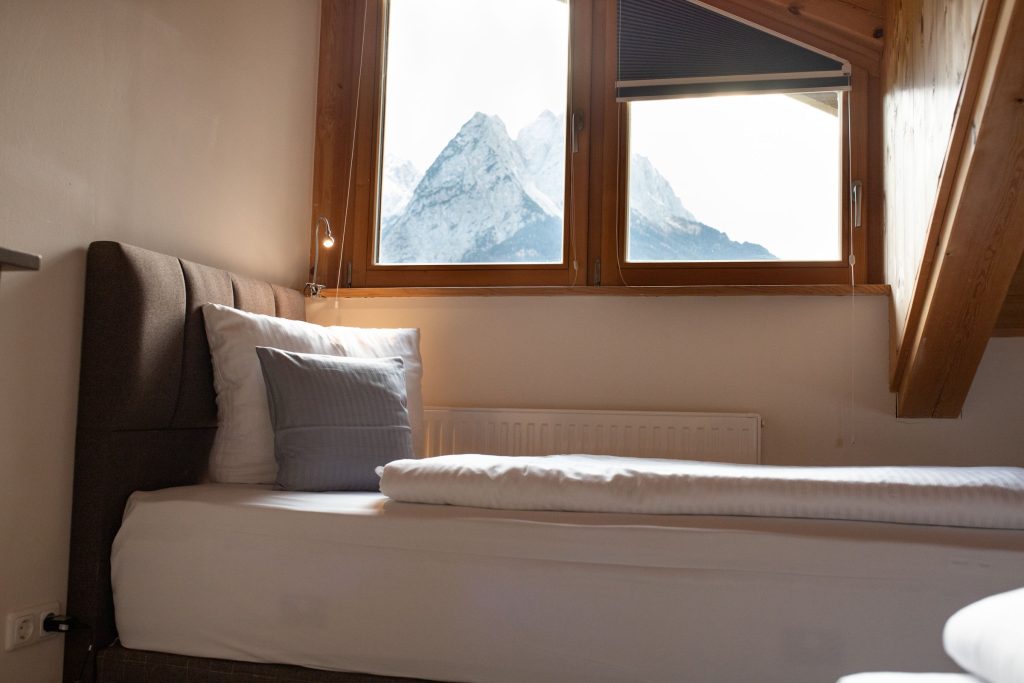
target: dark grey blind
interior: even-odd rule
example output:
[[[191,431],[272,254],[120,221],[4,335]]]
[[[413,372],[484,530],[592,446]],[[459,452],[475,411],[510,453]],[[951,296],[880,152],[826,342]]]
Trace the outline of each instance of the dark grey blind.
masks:
[[[749,92],[810,92],[824,90],[844,90],[849,88],[849,66],[845,63],[686,0],[618,0],[618,64],[617,99],[621,101]]]

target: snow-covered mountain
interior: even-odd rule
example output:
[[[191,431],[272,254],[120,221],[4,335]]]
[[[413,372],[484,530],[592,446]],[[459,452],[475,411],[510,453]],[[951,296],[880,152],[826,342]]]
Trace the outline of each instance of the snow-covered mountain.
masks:
[[[403,211],[411,198],[415,189],[423,175],[410,161],[389,154],[383,159],[382,177],[384,190],[381,194],[381,220],[387,220]]]
[[[686,209],[668,182],[645,157],[633,153],[631,160],[629,186],[629,226],[628,259],[636,261],[762,260],[775,258],[766,248],[754,243],[732,241],[725,233],[699,222],[690,211]]]
[[[499,117],[476,113],[449,143],[420,179],[411,164],[396,159],[386,160],[379,259],[383,263],[559,262],[562,257],[562,216],[564,200],[565,117],[545,111],[513,140]],[[684,206],[665,178],[644,157],[634,156],[631,164],[629,259],[641,261],[678,260],[747,260],[776,258],[759,244],[732,242],[727,235],[698,221]]]
[[[521,153],[499,117],[476,113],[462,128],[431,165],[417,186],[403,213],[383,226],[379,257],[382,263],[441,263],[549,261],[561,261],[561,209],[536,187],[525,166]]]
[[[631,213],[653,223],[666,222],[673,218],[681,218],[691,222],[696,220],[692,213],[684,207],[666,179],[658,172],[647,158],[633,153],[631,157],[629,184],[629,204]]]
[[[526,171],[536,187],[552,201],[561,212],[564,203],[566,150],[565,143],[565,116],[557,116],[549,111],[544,111],[536,120],[522,129],[516,139],[516,144],[524,161]]]

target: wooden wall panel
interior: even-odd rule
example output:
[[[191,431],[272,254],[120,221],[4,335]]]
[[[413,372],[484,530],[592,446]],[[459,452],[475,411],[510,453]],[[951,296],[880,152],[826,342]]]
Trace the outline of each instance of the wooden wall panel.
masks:
[[[950,145],[954,122],[983,0],[892,0],[889,6],[883,81],[884,98],[883,102],[886,281],[892,286],[896,339],[902,340],[936,208],[941,175]]]
[[[958,417],[1024,253],[1024,37],[1024,0],[985,0],[945,167],[941,177],[934,223],[930,232],[904,338],[897,355],[898,414],[907,417]]]

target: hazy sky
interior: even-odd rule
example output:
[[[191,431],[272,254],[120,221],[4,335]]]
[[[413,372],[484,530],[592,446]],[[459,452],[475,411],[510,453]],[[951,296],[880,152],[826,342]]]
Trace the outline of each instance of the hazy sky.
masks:
[[[684,205],[703,222],[727,233],[732,240],[758,242],[783,259],[839,258],[839,225],[840,133],[836,117],[782,95],[776,96],[709,98],[632,103],[631,149],[648,157],[671,184]],[[471,115],[478,111],[500,116],[513,137],[544,110],[566,111],[568,28],[568,4],[553,0],[391,0],[385,116],[385,152],[411,161],[423,172]]]
[[[656,168],[667,178],[684,205],[703,223],[727,233],[732,240],[757,242],[784,260],[840,259],[840,221],[841,138],[838,117],[784,95],[760,95],[635,102],[631,104],[631,150],[648,157]]]
[[[412,161],[423,172],[470,117],[478,111],[499,115],[513,137],[545,109],[564,113],[566,106],[568,59],[568,11],[566,3],[549,0],[391,0],[386,98],[385,151]]]

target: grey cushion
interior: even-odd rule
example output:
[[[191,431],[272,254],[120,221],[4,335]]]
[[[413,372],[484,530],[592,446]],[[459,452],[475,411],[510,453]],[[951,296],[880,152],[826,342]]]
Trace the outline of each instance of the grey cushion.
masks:
[[[406,402],[406,387],[402,358],[367,359],[289,352],[266,347],[256,347],[268,393],[271,422],[275,433],[275,456],[278,465],[277,486],[284,489],[312,491],[379,490],[379,480],[374,468],[396,459],[413,457],[412,436]]]

